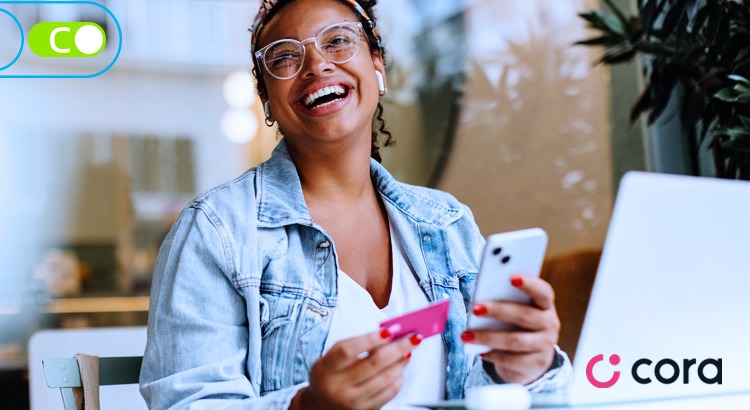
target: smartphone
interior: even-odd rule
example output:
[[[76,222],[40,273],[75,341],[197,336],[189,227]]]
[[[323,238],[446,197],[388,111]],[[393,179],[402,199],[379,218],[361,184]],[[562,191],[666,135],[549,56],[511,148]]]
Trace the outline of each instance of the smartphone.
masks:
[[[444,331],[447,321],[450,304],[450,300],[446,299],[397,317],[392,318],[380,323],[380,328],[389,330],[391,334],[390,342],[412,334],[419,334],[425,339],[436,334],[440,334]]]
[[[545,231],[539,228],[532,228],[523,230],[497,234],[488,237],[482,256],[479,273],[473,298],[473,302],[492,301],[507,301],[524,304],[530,304],[530,297],[524,292],[512,286],[510,282],[510,277],[516,274],[539,275],[547,247],[548,237]],[[480,317],[470,314],[468,320],[467,329],[476,329],[509,330],[516,329],[515,325],[497,320],[492,318]],[[465,351],[470,354],[479,354],[490,350],[487,346],[473,344],[464,344]]]

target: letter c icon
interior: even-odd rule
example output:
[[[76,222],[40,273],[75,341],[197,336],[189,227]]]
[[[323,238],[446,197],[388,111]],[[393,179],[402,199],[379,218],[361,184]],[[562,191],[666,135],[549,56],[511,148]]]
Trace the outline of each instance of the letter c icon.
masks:
[[[56,40],[57,33],[62,31],[69,32],[72,30],[67,27],[59,27],[51,31],[50,37],[50,45],[53,50],[58,53],[65,54],[70,53],[70,48],[62,49],[57,47]]]
[[[620,375],[620,371],[615,371],[612,377],[608,380],[603,382],[598,380],[594,377],[593,370],[594,366],[598,363],[604,360],[603,354],[598,354],[591,359],[588,363],[586,367],[586,374],[587,378],[592,385],[597,388],[609,388],[613,386],[619,379]],[[616,354],[610,355],[609,362],[613,365],[618,365],[620,362],[620,357]]]

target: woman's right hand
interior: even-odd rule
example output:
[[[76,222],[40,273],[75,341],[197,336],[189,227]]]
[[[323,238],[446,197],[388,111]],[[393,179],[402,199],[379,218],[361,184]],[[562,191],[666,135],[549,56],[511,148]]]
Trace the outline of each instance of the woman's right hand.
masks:
[[[394,397],[401,390],[403,371],[409,360],[412,351],[421,341],[421,336],[414,335],[389,343],[390,334],[386,329],[376,332],[340,341],[332,346],[330,350],[315,362],[311,370],[309,386],[300,390],[292,402],[291,409],[378,409]]]

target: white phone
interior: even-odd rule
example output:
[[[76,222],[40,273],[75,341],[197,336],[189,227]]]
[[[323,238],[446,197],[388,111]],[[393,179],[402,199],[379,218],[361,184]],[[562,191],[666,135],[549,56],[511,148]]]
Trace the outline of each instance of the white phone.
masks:
[[[524,292],[512,286],[510,282],[510,277],[516,274],[539,275],[547,247],[548,237],[545,231],[539,228],[533,228],[522,230],[491,235],[487,239],[481,262],[480,269],[473,298],[473,303],[485,301],[509,301],[524,304],[530,304],[530,297]],[[511,330],[517,328],[512,324],[500,321],[492,318],[481,317],[469,314],[467,329]],[[479,354],[490,350],[487,346],[475,344],[464,344],[466,354]]]

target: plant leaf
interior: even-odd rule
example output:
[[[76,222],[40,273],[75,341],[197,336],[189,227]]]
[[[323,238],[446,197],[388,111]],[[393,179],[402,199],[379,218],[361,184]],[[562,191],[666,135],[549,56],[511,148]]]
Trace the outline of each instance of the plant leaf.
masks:
[[[714,94],[714,97],[722,101],[731,103],[735,102],[736,98],[735,91],[731,88],[725,88]]]
[[[709,11],[707,7],[703,7],[698,10],[692,26],[692,33],[700,33],[703,29],[707,21],[708,17]]]
[[[627,29],[629,28],[628,19],[612,0],[603,0],[607,5],[614,13],[617,18],[624,29],[624,34],[629,34]]]
[[[722,18],[722,12],[721,7],[717,1],[708,1],[705,7],[707,10],[709,15],[703,36],[704,36],[706,40],[706,44],[715,44],[717,35],[719,31]]]
[[[603,31],[607,34],[608,30],[606,26],[603,22],[599,15],[597,11],[592,11],[587,13],[579,13],[579,16],[583,19],[588,22],[588,27],[592,29]]]
[[[745,57],[744,59],[735,62],[734,67],[737,70],[744,68],[749,65],[750,65],[750,57]]]
[[[723,143],[722,147],[737,151],[750,152],[750,138],[748,138],[749,134],[741,134]]]
[[[747,85],[743,84],[739,84],[734,87],[734,90],[739,96],[750,95],[750,87]]]
[[[631,123],[634,123],[640,115],[652,108],[653,104],[653,101],[651,97],[651,93],[649,91],[649,85],[641,93],[641,94],[631,109],[630,115],[629,119]]]
[[[673,34],[679,25],[682,20],[687,18],[686,11],[686,2],[682,1],[677,1],[679,2],[672,3],[670,8],[663,22],[661,31],[666,39]]]
[[[746,78],[739,75],[732,74],[727,76],[730,80],[743,84],[750,86],[750,81]],[[746,50],[742,50],[744,51],[748,51],[747,48]]]
[[[657,0],[649,0],[646,4],[641,7],[642,21],[642,26],[644,31],[649,35],[653,34],[654,30],[654,23],[659,15],[661,15],[662,11],[666,5],[669,0],[661,0],[660,2]]]
[[[739,63],[740,62],[746,57],[750,54],[750,49],[748,48],[744,48],[739,51],[734,61],[735,63]]]
[[[669,47],[662,43],[652,41],[648,42],[639,42],[634,45],[635,48],[644,53],[651,54],[658,56],[669,56],[677,54],[677,50]]]
[[[621,21],[616,15],[600,13],[600,18],[601,16],[603,22],[611,32],[616,34],[622,37],[628,37],[628,28],[627,21]]]
[[[604,54],[600,61],[602,63],[611,65],[616,64],[627,62],[633,59],[637,51],[633,49],[627,49],[623,51],[609,52]]]
[[[615,45],[620,43],[620,39],[609,35],[604,35],[602,36],[588,39],[575,42],[574,45],[594,46],[603,45]]]
[[[683,17],[676,26],[674,35],[675,39],[675,47],[677,50],[681,49],[684,42],[690,35],[688,28],[689,23],[689,19],[687,15],[687,11],[686,10]]]

